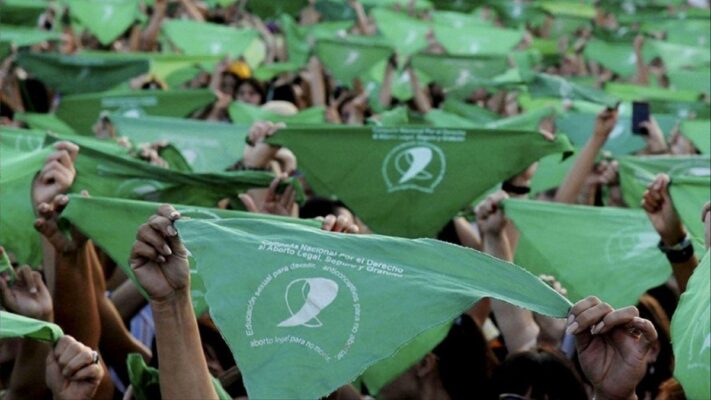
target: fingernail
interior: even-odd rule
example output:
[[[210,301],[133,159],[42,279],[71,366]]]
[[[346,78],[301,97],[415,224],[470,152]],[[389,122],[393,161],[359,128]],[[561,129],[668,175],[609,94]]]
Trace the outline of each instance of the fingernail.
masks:
[[[170,218],[173,219],[178,219],[180,217],[180,213],[176,211],[172,212],[171,211]]]
[[[171,255],[172,253],[171,249],[170,248],[167,244],[164,244],[163,248],[163,252],[167,255]]]
[[[601,321],[601,322],[595,325],[591,330],[591,334],[593,334],[594,335],[599,333],[604,327],[605,326],[604,321]]]
[[[178,232],[172,226],[168,226],[167,231],[170,237],[171,236],[176,236]]]
[[[566,325],[570,325],[575,320],[575,316],[572,314],[570,314],[567,319]]]
[[[35,287],[31,287],[29,290],[30,293],[33,294],[37,293],[37,288]]]
[[[574,322],[568,326],[566,330],[566,334],[574,334],[577,330],[579,326],[580,325],[576,322]]]
[[[161,255],[160,254],[157,258],[158,263],[162,263],[161,264],[166,262],[166,259]]]

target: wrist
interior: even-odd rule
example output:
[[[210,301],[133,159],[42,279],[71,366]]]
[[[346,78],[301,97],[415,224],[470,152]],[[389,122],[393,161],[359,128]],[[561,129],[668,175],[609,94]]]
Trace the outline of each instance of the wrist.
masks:
[[[149,299],[149,303],[151,306],[153,312],[157,314],[166,313],[174,313],[179,307],[187,304],[192,307],[189,286],[184,288],[175,290],[170,295],[159,298],[153,298]]]
[[[687,234],[684,228],[680,226],[680,228],[673,231],[668,232],[660,233],[660,237],[663,244],[668,247],[672,247],[677,245],[683,242],[686,238]]]

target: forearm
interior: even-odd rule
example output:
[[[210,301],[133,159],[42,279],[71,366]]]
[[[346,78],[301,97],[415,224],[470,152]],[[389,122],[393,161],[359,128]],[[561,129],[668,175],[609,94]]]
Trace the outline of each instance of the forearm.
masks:
[[[417,107],[420,112],[425,113],[429,112],[431,108],[430,102],[426,95],[420,87],[418,78],[416,74],[412,68],[408,68],[408,72],[410,75],[411,84],[414,96],[415,103]]]
[[[466,219],[462,217],[455,217],[453,220],[455,230],[460,241],[463,246],[475,249],[481,251],[483,247],[482,241],[478,234]]]
[[[127,280],[114,291],[112,292],[111,299],[115,306],[121,316],[122,320],[126,322],[130,320],[135,314],[139,312],[142,307],[146,305],[146,301],[138,290],[135,284],[131,281]]]
[[[355,1],[350,4],[354,10],[356,14],[357,24],[358,29],[362,35],[370,35],[370,30],[368,21],[367,16],[363,7],[358,1]]]
[[[556,192],[555,201],[562,203],[574,204],[584,184],[588,174],[592,171],[599,150],[603,147],[605,140],[597,136],[593,135],[589,140],[585,146],[580,152],[574,164],[561,185]]]
[[[496,318],[497,324],[504,338],[509,353],[513,353],[521,351],[525,351],[535,346],[539,332],[539,328],[535,322],[531,312],[522,308],[516,307],[504,302],[493,299],[491,301],[491,310]],[[503,231],[497,234],[492,234],[488,233],[484,235],[484,252],[500,259],[511,262],[513,260],[513,256],[507,235]]]
[[[49,394],[49,390],[46,386],[45,381],[45,366],[47,354],[50,350],[49,344],[38,341],[26,339],[21,342],[19,352],[14,364],[9,384],[8,391],[5,398],[6,400],[23,399],[40,399],[47,398]]]
[[[150,21],[148,26],[141,36],[141,50],[146,51],[151,51],[155,46],[156,41],[162,22],[165,17],[167,5],[164,1],[156,1]]]
[[[311,77],[310,87],[312,106],[323,106],[326,104],[324,79],[320,62],[315,56],[312,56],[308,64],[308,70]]]
[[[244,165],[249,168],[264,168],[268,167],[270,162],[274,159],[280,148],[263,143],[258,143],[254,146],[246,145],[245,148],[243,160]]]
[[[394,68],[392,64],[388,63],[386,68],[384,77],[383,81],[379,95],[379,100],[382,106],[389,107],[391,103],[392,99],[392,86],[394,74]]]
[[[192,19],[203,22],[204,21],[204,17],[199,10],[193,3],[192,0],[179,0],[181,4],[182,5],[183,5],[185,9]]]
[[[98,348],[99,339],[101,334],[101,323],[97,305],[95,300],[96,296],[91,268],[92,242],[87,242],[75,252],[56,254],[56,277],[54,298],[56,323],[62,327],[65,333],[71,335],[80,342],[94,349]]]
[[[211,383],[207,365],[202,349],[198,327],[188,291],[184,290],[176,293],[172,298],[160,303],[151,302],[155,324],[160,374],[160,385],[162,397],[166,399],[186,398],[217,399],[217,395]]]

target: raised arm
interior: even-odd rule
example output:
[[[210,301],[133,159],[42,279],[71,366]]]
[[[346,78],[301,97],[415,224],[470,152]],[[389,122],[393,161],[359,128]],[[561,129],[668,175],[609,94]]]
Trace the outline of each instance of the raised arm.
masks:
[[[503,260],[513,262],[513,255],[508,238],[505,232],[505,226],[511,223],[506,217],[501,206],[501,202],[508,197],[504,192],[500,191],[489,196],[476,207],[477,223],[482,232],[483,238],[483,252]],[[534,320],[533,315],[530,311],[509,304],[502,301],[491,299],[491,307],[506,344],[509,353],[525,351],[535,347],[540,329]]]
[[[155,0],[153,7],[152,14],[148,25],[145,30],[141,33],[140,40],[140,51],[150,51],[154,50],[158,34],[160,31],[161,24],[166,16],[167,4],[167,0]]]
[[[212,386],[206,360],[202,348],[198,326],[191,302],[190,287],[190,275],[186,249],[183,245],[173,224],[181,216],[172,206],[162,205],[156,214],[140,227],[131,254],[130,263],[140,283],[148,294],[154,318],[159,362],[161,396],[166,399],[188,398],[193,399],[217,399],[217,394]]]
[[[698,263],[697,259],[694,253],[692,244],[670,197],[668,187],[671,179],[665,174],[659,174],[656,178],[648,187],[643,196],[642,205],[652,224],[659,234],[661,239],[659,247],[664,252],[672,267],[673,274],[682,293],[685,291],[687,283]]]
[[[575,203],[588,175],[592,170],[598,153],[605,143],[609,135],[613,129],[617,121],[617,111],[609,108],[599,113],[596,119],[595,126],[593,134],[580,152],[574,164],[556,193],[555,202],[573,204]]]

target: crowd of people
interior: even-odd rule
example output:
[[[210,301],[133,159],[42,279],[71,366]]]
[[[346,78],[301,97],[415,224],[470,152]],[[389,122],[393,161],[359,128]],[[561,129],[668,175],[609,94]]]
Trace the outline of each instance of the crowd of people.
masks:
[[[409,341],[368,359],[330,361],[355,363],[363,375],[322,396],[329,399],[710,399],[711,363],[709,337],[709,249],[711,245],[711,103],[709,39],[711,16],[708,1],[527,1],[313,0],[305,1],[221,0],[7,1],[0,5],[0,341],[0,399],[250,399],[250,360],[236,353],[231,337],[210,310],[216,295],[205,289],[183,238],[181,222],[194,217],[185,206],[225,218],[265,221],[323,231],[334,248],[343,235],[427,236],[418,221],[438,224],[433,210],[452,208],[431,200],[422,209],[412,206],[437,190],[438,181],[470,175],[497,183],[480,189],[453,186],[468,199],[430,236],[526,268],[571,305],[565,316],[544,314],[507,303],[486,290],[458,312],[443,336],[429,342],[377,386],[368,377],[368,368],[386,363]],[[621,257],[602,254],[595,261],[604,271],[631,264],[630,282],[589,281],[584,288],[564,271],[546,269],[543,249],[532,265],[520,253],[524,241],[549,240],[506,213],[511,201],[550,203],[570,212],[617,209],[628,212],[602,236],[616,237],[618,227],[637,224],[624,216],[647,215],[639,233],[653,237],[653,244],[620,240]],[[488,161],[457,165],[446,148],[421,137],[393,158],[398,182],[388,182],[387,160],[347,194],[321,177],[360,173],[353,146],[364,145],[385,127],[401,134],[464,135]],[[72,204],[91,197],[142,201],[153,213],[128,234],[121,227],[137,214],[126,213],[92,223],[117,242],[132,244],[128,257],[65,214]],[[307,331],[321,324],[317,317],[334,299],[310,298],[317,281],[300,293],[310,315],[293,327]],[[281,145],[280,138],[310,130],[324,136],[352,132],[334,147],[318,147],[319,135],[307,146]],[[323,381],[330,364],[310,364],[306,357],[300,369],[281,372],[308,386]],[[643,252],[662,265],[663,280],[638,290],[635,280],[650,281]],[[402,314],[399,324],[412,341],[428,327],[417,327],[415,315]],[[555,226],[546,225],[561,253],[576,254]],[[651,105],[651,115],[637,122],[630,101]],[[412,209],[406,220],[395,221],[377,208]],[[239,263],[247,248],[231,248],[231,268],[261,268]],[[364,196],[366,186],[384,178],[388,186],[380,195]],[[506,141],[478,143],[474,132],[507,137]],[[363,292],[390,308],[394,291],[383,294]],[[271,374],[281,363],[276,355],[258,373]],[[604,298],[611,290],[636,300],[626,303]],[[581,228],[579,242],[595,247],[593,235]],[[655,166],[629,173],[622,164],[636,163]],[[413,196],[394,204],[386,198],[396,192]],[[230,281],[236,292],[262,289]],[[644,187],[636,196],[629,188],[636,179]],[[282,304],[288,293],[261,300]],[[683,335],[703,335],[689,345]],[[123,185],[136,181],[135,190],[125,191]],[[562,163],[559,154],[576,154]],[[512,281],[510,290],[525,292]]]

